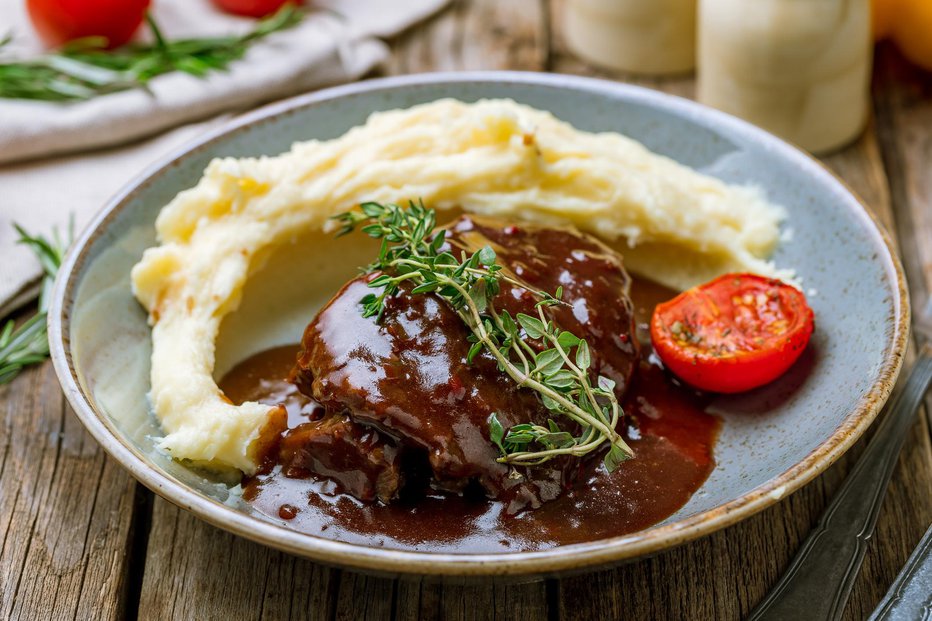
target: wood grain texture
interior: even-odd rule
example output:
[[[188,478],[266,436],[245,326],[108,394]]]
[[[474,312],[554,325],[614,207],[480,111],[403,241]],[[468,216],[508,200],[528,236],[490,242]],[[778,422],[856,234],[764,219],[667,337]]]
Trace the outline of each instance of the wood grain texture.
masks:
[[[0,410],[4,415],[0,438],[0,619],[122,619],[126,613],[130,532],[136,483],[110,458],[84,430],[66,404],[50,363],[21,374],[11,385],[0,387]]]
[[[906,63],[892,46],[885,44],[879,47],[875,62],[874,97],[878,130],[894,203],[897,208],[897,225],[903,247],[904,261],[909,277],[914,300],[920,301],[932,291],[932,78],[932,76]]]
[[[445,584],[429,580],[415,581],[402,579],[398,584],[393,616],[396,621],[410,621],[440,618],[452,621],[507,620],[523,621],[522,620],[548,619],[548,585],[543,581],[520,584]]]
[[[521,2],[493,0],[453,0],[452,6],[437,16],[396,39],[392,44],[392,56],[386,67],[388,74],[404,74],[437,71],[489,70],[544,70],[548,55],[547,16],[545,4],[537,0],[526,0]]]
[[[849,602],[848,618],[865,618],[883,596],[924,531],[922,527],[932,521],[932,494],[916,494],[916,490],[932,490],[932,445],[930,439],[928,418],[921,412],[906,442],[881,511],[873,540]],[[904,228],[902,218],[916,206],[915,198],[898,196],[897,170],[884,166],[884,162],[889,161],[882,136],[883,119],[873,118],[865,133],[857,142],[840,152],[823,159],[827,166],[843,179],[870,207],[899,247],[906,267],[911,263],[913,250],[923,234],[921,229]],[[845,463],[853,464],[859,451],[846,454]],[[911,352],[906,359],[903,380],[913,357]],[[875,85],[875,96],[882,96],[881,86]],[[916,279],[907,271],[911,282]],[[854,611],[863,612],[859,617]]]
[[[909,65],[890,44],[882,44],[875,55],[874,96],[878,133],[884,160],[889,177],[892,199],[896,207],[896,225],[915,313],[919,313],[923,304],[932,304],[928,299],[932,292],[932,78],[929,74]],[[932,430],[932,395],[926,401],[925,413],[928,427]]]
[[[692,544],[610,570],[532,584],[452,584],[429,580],[390,580],[327,568],[239,539],[204,522],[141,489],[97,447],[66,408],[49,364],[0,389],[0,574],[0,618],[40,618],[243,619],[392,619],[403,621],[426,619],[742,619],[776,581],[863,447],[863,441],[814,482],[777,505],[737,525]],[[877,114],[864,136],[853,145],[823,161],[861,195],[888,229],[897,233],[915,292],[932,284],[932,78],[907,68],[889,49],[881,49],[874,89]],[[581,64],[564,47],[561,29],[563,0],[455,0],[450,9],[390,42],[393,54],[384,71],[393,74],[446,70],[507,69],[546,70],[628,81],[690,98],[695,90],[690,76],[661,80],[606,72]],[[861,620],[870,613],[932,518],[932,451],[928,421],[919,420],[906,443],[879,518],[877,530],[844,617]]]
[[[340,572],[250,542],[215,528],[157,497],[154,503],[139,608],[139,620],[197,619],[203,621],[253,620],[257,621],[295,619],[329,620],[333,618],[335,591]]]

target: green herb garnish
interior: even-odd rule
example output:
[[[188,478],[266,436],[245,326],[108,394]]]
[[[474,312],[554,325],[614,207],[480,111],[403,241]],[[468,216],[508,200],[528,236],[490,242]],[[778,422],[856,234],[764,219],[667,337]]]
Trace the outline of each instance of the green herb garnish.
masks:
[[[90,38],[74,41],[57,53],[26,60],[0,61],[0,97],[52,101],[84,100],[99,95],[145,86],[150,79],[169,72],[181,71],[201,78],[213,71],[224,70],[233,61],[243,57],[251,43],[274,32],[292,27],[301,21],[303,13],[289,2],[274,14],[259,21],[254,29],[246,35],[166,40],[151,15],[147,15],[147,22],[155,40],[154,44],[130,44],[114,50],[105,50],[106,41],[99,38]],[[8,37],[0,41],[0,48],[10,41]]]
[[[14,330],[14,320],[9,320],[0,331],[0,385],[8,383],[14,379],[24,367],[44,361],[49,355],[49,347],[46,322],[49,295],[57,273],[68,245],[73,235],[73,223],[69,226],[68,239],[63,241],[55,229],[51,241],[41,236],[32,236],[18,225],[14,225],[20,236],[18,243],[27,245],[35,254],[42,266],[44,273],[39,300],[39,312]]]
[[[615,429],[622,412],[614,392],[614,381],[599,375],[596,387],[589,381],[590,353],[586,341],[556,326],[545,314],[544,308],[561,304],[562,289],[552,294],[532,289],[503,273],[493,249],[489,245],[468,256],[462,252],[459,259],[445,249],[445,230],[435,230],[436,219],[434,210],[412,202],[409,207],[371,202],[361,204],[359,211],[348,211],[333,217],[342,225],[339,236],[359,228],[370,237],[382,240],[378,258],[366,268],[367,273],[380,272],[368,285],[381,292],[368,294],[361,301],[363,316],[382,320],[386,299],[400,293],[399,283],[411,281],[411,295],[432,293],[445,301],[469,328],[471,346],[467,358],[470,364],[483,349],[494,357],[500,370],[508,374],[518,385],[535,391],[548,411],[577,423],[581,431],[575,436],[550,419],[547,427],[522,423],[505,430],[494,412],[488,420],[490,439],[502,451],[500,462],[533,467],[561,455],[583,456],[608,442],[611,446],[603,461],[609,472],[634,454]],[[514,317],[495,308],[494,302],[502,281],[532,292],[539,300],[535,305],[537,317],[520,313]],[[535,341],[544,348],[539,352],[528,341]]]

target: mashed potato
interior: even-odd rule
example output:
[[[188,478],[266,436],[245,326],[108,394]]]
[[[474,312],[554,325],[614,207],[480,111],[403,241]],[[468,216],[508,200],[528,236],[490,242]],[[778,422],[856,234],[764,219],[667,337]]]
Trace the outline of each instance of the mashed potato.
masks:
[[[548,224],[574,224],[607,240],[626,239],[625,259],[629,268],[667,285],[682,289],[729,270],[775,274],[766,258],[777,244],[782,211],[751,188],[731,186],[648,151],[642,144],[615,133],[583,133],[547,113],[501,99],[471,104],[442,100],[409,109],[373,114],[367,123],[334,140],[301,142],[279,157],[213,160],[196,186],[179,194],[161,213],[156,223],[160,246],[148,249],[132,275],[135,293],[150,314],[153,331],[151,404],[166,434],[159,445],[173,456],[208,466],[254,472],[265,445],[286,424],[282,410],[256,403],[230,404],[214,382],[215,341],[222,318],[237,308],[246,280],[272,248],[307,230],[328,228],[328,218],[365,200],[397,202],[419,199],[440,210],[451,208]]]

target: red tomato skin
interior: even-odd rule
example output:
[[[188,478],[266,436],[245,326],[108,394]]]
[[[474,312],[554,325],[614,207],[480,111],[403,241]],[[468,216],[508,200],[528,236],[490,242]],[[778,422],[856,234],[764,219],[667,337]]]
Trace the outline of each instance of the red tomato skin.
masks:
[[[651,338],[655,351],[670,371],[691,386],[710,392],[733,393],[744,392],[772,382],[786,372],[798,359],[808,344],[814,329],[814,315],[801,292],[783,283],[751,274],[728,274],[684,293],[657,307],[652,317],[650,328]],[[675,320],[678,311],[703,304],[725,304],[729,296],[728,285],[739,280],[753,287],[776,287],[782,302],[794,312],[793,323],[785,333],[769,339],[764,349],[744,350],[728,355],[705,353],[699,350],[687,351],[670,336],[668,327]]]
[[[35,29],[44,43],[51,47],[56,47],[75,39],[98,36],[107,38],[109,49],[128,43],[142,22],[149,6],[149,0],[27,0],[26,4],[29,15]]]
[[[301,5],[301,0],[213,0],[214,4],[224,11],[229,13],[243,16],[260,18],[274,13],[289,1],[293,4],[297,5]]]

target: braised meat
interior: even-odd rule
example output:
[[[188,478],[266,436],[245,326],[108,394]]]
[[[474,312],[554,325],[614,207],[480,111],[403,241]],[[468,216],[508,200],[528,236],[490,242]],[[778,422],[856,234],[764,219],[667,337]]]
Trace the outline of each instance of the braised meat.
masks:
[[[345,414],[330,414],[319,420],[303,423],[288,431],[282,439],[279,448],[279,459],[286,476],[301,478],[311,473],[332,479],[339,485],[341,491],[366,501],[378,499],[387,503],[396,497],[402,483],[402,476],[398,448],[371,427],[355,423]]]
[[[440,300],[432,296],[398,296],[389,301],[381,325],[359,315],[359,299],[370,291],[362,277],[349,283],[305,332],[305,349],[299,360],[298,387],[328,408],[346,409],[355,420],[374,425],[408,446],[426,452],[438,487],[458,492],[473,478],[492,496],[515,504],[515,509],[537,505],[561,495],[568,463],[555,461],[534,469],[521,479],[509,477],[509,469],[496,461],[498,450],[489,439],[487,417],[495,411],[504,426],[531,421],[546,425],[547,416],[533,392],[518,389],[514,381],[499,371],[490,356],[477,356],[472,365],[465,363],[469,345],[466,330],[458,316]]]
[[[511,513],[552,500],[567,490],[579,465],[578,460],[563,457],[538,467],[513,470],[497,461],[498,451],[489,439],[488,418],[494,412],[506,428],[525,421],[545,425],[550,416],[533,392],[520,388],[496,367],[494,359],[484,351],[467,365],[468,330],[456,314],[441,300],[431,295],[409,295],[407,289],[388,300],[381,323],[361,316],[359,301],[373,290],[366,286],[373,274],[350,281],[307,327],[293,378],[300,390],[333,412],[345,413],[352,421],[374,427],[406,450],[426,452],[436,487],[458,491],[475,480],[488,496],[506,502]],[[547,310],[561,327],[587,339],[592,355],[592,371],[615,379],[620,398],[628,384],[638,356],[631,305],[627,293],[630,282],[618,255],[593,238],[572,230],[509,226],[490,220],[464,216],[450,226],[448,242],[456,254],[491,245],[510,274],[530,287],[552,292],[562,285],[567,306]],[[536,300],[526,289],[503,285],[495,305],[512,313],[533,313]]]
[[[464,216],[452,224],[448,237],[453,245],[470,253],[490,244],[497,253],[499,263],[505,266],[516,279],[536,289],[552,293],[559,287],[563,287],[563,298],[570,306],[551,307],[547,313],[562,328],[586,339],[591,349],[593,377],[600,374],[616,381],[619,399],[626,390],[638,360],[639,351],[636,340],[632,305],[628,295],[631,281],[618,254],[596,239],[572,229],[505,225],[499,220]],[[505,282],[495,305],[514,314],[522,312],[536,316],[533,306],[536,301],[526,290],[516,290]]]

